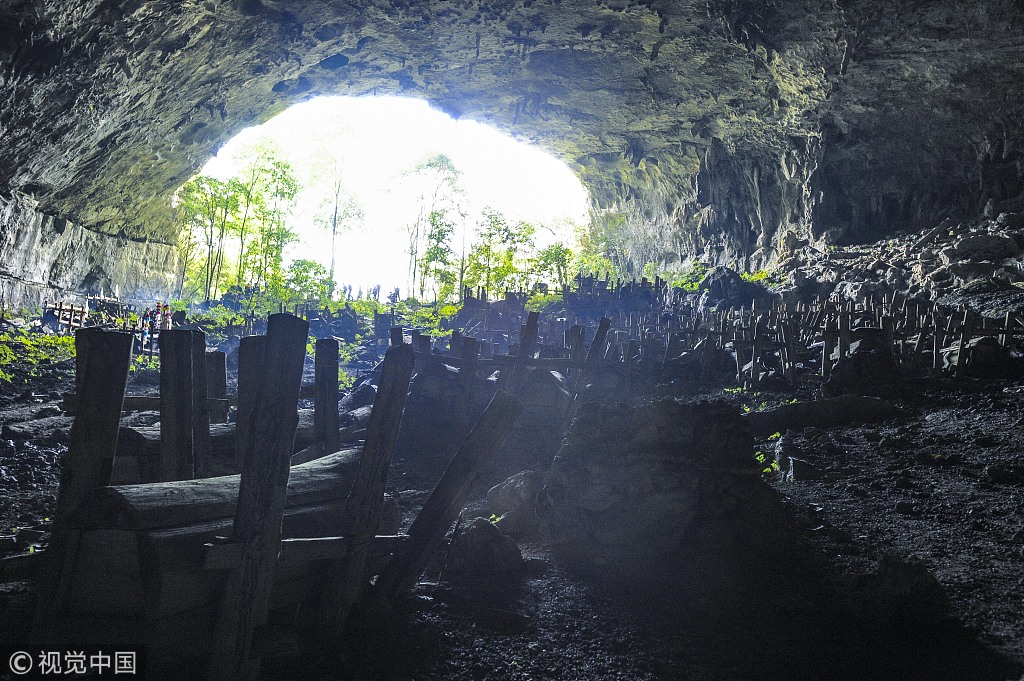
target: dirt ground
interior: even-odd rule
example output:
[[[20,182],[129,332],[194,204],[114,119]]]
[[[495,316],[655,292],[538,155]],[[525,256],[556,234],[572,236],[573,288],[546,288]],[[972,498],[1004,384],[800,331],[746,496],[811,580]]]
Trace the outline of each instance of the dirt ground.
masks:
[[[1024,668],[1024,451],[1018,433],[1024,421],[1024,381],[917,378],[899,385],[892,419],[873,424],[826,429],[811,427],[758,441],[755,449],[786,463],[795,458],[794,480],[775,475],[767,481],[783,499],[797,549],[772,563],[736,561],[707,567],[701,580],[670,564],[659,573],[612,579],[564,560],[555,544],[523,544],[525,566],[518,578],[471,581],[439,576],[429,569],[413,596],[396,613],[362,612],[338,650],[306,649],[264,662],[264,678],[401,680],[412,679],[692,680],[793,679],[1020,679]],[[28,390],[8,387],[0,396],[0,555],[12,555],[44,544],[70,421],[61,416],[56,397],[73,382],[70,364],[41,369]],[[408,521],[441,473],[442,461],[395,460],[389,485]],[[23,640],[32,601],[31,581],[0,583],[0,641]],[[723,393],[719,386],[704,395],[767,409],[794,395]]]

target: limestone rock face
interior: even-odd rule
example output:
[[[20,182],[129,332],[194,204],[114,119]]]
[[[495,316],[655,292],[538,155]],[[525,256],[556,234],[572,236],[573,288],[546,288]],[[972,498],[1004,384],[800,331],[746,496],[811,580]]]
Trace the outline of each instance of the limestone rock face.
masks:
[[[424,98],[443,111],[494,125],[560,155],[588,185],[599,218],[623,227],[618,245],[629,264],[670,263],[693,257],[752,268],[777,260],[802,241],[857,241],[987,207],[994,214],[1024,189],[1022,148],[1024,7],[1014,0],[910,3],[858,0],[823,3],[806,0],[512,0],[301,2],[278,0],[7,0],[0,8],[0,196],[29,195],[41,212],[112,236],[171,244],[176,237],[170,202],[173,191],[228,138],[298,102],[319,95],[397,95]]]
[[[36,212],[27,201],[0,199],[0,301],[7,305],[40,305],[45,299],[70,302],[78,296],[93,294],[118,295],[156,299],[169,297],[173,291],[176,254],[172,246],[108,235],[83,228],[68,221]]]

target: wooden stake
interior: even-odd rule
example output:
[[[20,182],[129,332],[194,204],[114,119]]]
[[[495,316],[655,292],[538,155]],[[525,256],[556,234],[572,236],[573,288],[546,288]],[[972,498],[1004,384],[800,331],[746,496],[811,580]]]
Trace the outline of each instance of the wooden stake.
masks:
[[[56,621],[70,585],[80,533],[67,528],[68,519],[86,495],[96,488],[109,485],[119,433],[121,411],[134,340],[132,334],[116,332],[90,332],[88,355],[78,360],[84,360],[80,403],[70,434],[68,451],[65,456],[53,519],[52,536],[44,558],[44,566],[40,576],[32,639],[41,642],[52,641],[56,631]]]
[[[236,436],[235,465],[237,470],[242,470],[246,454],[249,450],[250,424],[258,393],[264,374],[264,357],[266,346],[266,336],[248,336],[240,339],[238,355],[238,401],[236,417]]]
[[[161,332],[159,346],[160,353],[161,443],[161,479],[165,481],[194,479],[195,475],[194,434],[194,385],[192,365],[193,355],[193,333],[187,330],[166,330]]]
[[[207,392],[210,399],[227,399],[226,359],[225,353],[220,351],[212,351],[205,354]],[[211,420],[218,422],[227,422],[227,412],[214,414],[211,409]]]
[[[339,439],[339,413],[338,409],[339,391],[339,342],[333,338],[318,339],[315,346],[314,401],[314,425],[315,441],[320,444],[322,454],[337,451]]]
[[[343,516],[348,534],[352,536],[352,550],[345,559],[334,561],[327,571],[318,616],[316,635],[323,641],[335,640],[339,635],[350,611],[362,596],[368,584],[366,570],[370,547],[379,524],[384,495],[384,490],[393,450],[397,438],[415,360],[413,348],[407,344],[389,348],[383,363],[380,387],[375,398],[367,430],[366,443],[356,471]]]
[[[472,430],[460,446],[443,475],[410,528],[408,540],[378,578],[374,587],[374,596],[391,600],[411,590],[429,559],[460,511],[467,493],[491,464],[496,452],[511,430],[523,407],[522,403],[512,395],[499,390]]]
[[[240,568],[229,572],[218,613],[211,649],[208,678],[226,681],[259,678],[259,661],[250,658],[253,631],[265,624],[276,563],[281,542],[281,525],[298,417],[297,410],[309,323],[286,313],[269,317],[265,353],[265,378],[260,388],[250,424],[251,449],[245,457],[231,539],[231,543],[244,545]]]
[[[193,419],[192,425],[193,431],[192,435],[196,477],[206,477],[212,475],[212,448],[210,440],[210,413],[207,400],[208,396],[205,334],[201,331],[191,331],[192,337],[192,360],[191,364],[193,391],[192,395],[193,399],[192,409]]]

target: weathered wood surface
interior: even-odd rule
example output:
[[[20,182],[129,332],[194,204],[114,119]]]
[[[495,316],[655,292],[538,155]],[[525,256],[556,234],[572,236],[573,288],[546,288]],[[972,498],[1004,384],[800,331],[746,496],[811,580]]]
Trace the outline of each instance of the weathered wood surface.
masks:
[[[81,615],[100,617],[125,617],[143,615],[150,621],[198,610],[218,602],[224,590],[225,570],[237,569],[244,551],[239,544],[224,543],[231,530],[231,519],[189,526],[150,531],[90,530],[81,533],[75,572],[67,601],[68,610]],[[274,603],[281,604],[316,600],[321,593],[327,561],[349,550],[350,539],[340,534],[339,520],[342,502],[336,501],[328,504],[289,509],[283,514],[281,550],[274,576]],[[379,570],[384,559],[404,540],[404,536],[384,535],[373,538],[370,554],[370,569]],[[312,580],[303,591],[290,586],[277,593],[278,587],[306,579]],[[343,547],[336,553],[331,547]]]
[[[367,566],[370,548],[379,523],[384,499],[384,489],[407,398],[409,385],[415,361],[412,345],[401,344],[389,349],[384,358],[380,383],[368,423],[366,442],[343,515],[343,522],[347,525],[345,533],[353,538],[352,550],[345,558],[333,561],[327,573],[319,606],[317,634],[324,641],[339,635],[349,612],[368,586]]]
[[[138,456],[147,457],[160,455],[160,426],[135,426],[122,428],[118,456]],[[237,423],[215,423],[210,426],[212,452],[214,456],[232,458],[237,449]],[[299,409],[299,426],[296,431],[296,447],[301,448],[314,443],[314,429],[313,425],[314,413],[312,409]]]
[[[109,483],[117,442],[121,408],[131,360],[133,337],[129,334],[113,332],[89,332],[81,388],[83,402],[71,430],[68,452],[65,458],[54,512],[52,534],[47,553],[46,564],[39,578],[39,588],[33,627],[33,639],[37,641],[53,640],[57,617],[67,597],[81,533],[71,527],[70,517],[85,497],[98,487]]]
[[[238,436],[235,443],[235,468],[241,471],[245,454],[249,449],[249,427],[257,393],[264,371],[264,356],[266,345],[266,336],[248,336],[240,339],[238,354],[238,389],[236,421]]]
[[[161,483],[105,487],[95,490],[79,508],[72,520],[73,525],[82,529],[97,528],[143,530],[179,527],[201,522],[231,518],[237,505],[240,475],[231,475],[211,478]],[[287,505],[293,507],[311,505],[341,499],[348,494],[360,452],[360,448],[348,448],[292,468],[287,487]]]
[[[193,395],[194,389],[192,364],[193,354],[193,332],[189,330],[168,330],[161,332],[160,340],[161,460],[161,478],[166,481],[191,479],[195,477]]]
[[[207,395],[209,400],[219,399],[226,400],[228,395],[227,388],[226,354],[222,351],[216,350],[206,352],[205,359],[207,383]]]
[[[539,330],[539,312],[530,312],[526,323],[522,328],[519,340],[519,347],[515,361],[510,372],[508,383],[508,391],[514,394],[518,394],[525,379],[528,364],[533,358],[534,345],[537,341]]]
[[[205,333],[198,331],[192,331],[192,383],[193,389],[192,398],[192,433],[195,473],[195,477],[207,477],[212,475],[213,467],[210,437],[210,414],[207,401],[208,395]]]
[[[291,315],[280,314],[269,316],[265,355],[265,376],[258,392],[249,427],[249,451],[245,451],[231,541],[245,546],[240,566],[229,573],[219,609],[208,669],[208,678],[219,680],[258,678],[259,663],[250,657],[253,631],[266,623],[281,538],[281,529],[296,428],[298,424],[297,406],[309,326],[307,322]]]
[[[498,391],[472,430],[459,447],[442,477],[411,526],[408,540],[379,576],[373,590],[376,597],[391,599],[402,595],[411,590],[429,559],[460,511],[469,490],[491,464],[498,449],[510,432],[524,406],[517,398],[503,391]]]
[[[339,342],[332,338],[317,340],[315,347],[315,379],[314,434],[315,442],[321,445],[323,453],[336,451],[339,441],[339,412],[338,408],[339,392]]]

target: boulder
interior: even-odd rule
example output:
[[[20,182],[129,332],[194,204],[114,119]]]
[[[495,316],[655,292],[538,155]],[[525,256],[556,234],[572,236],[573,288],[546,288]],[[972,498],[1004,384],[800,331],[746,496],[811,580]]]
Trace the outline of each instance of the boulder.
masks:
[[[523,568],[523,556],[515,541],[501,531],[495,524],[484,518],[477,518],[462,530],[454,541],[446,569],[447,574],[478,580],[506,582],[516,576]]]
[[[696,559],[716,550],[700,537],[715,537],[715,542],[738,542],[755,552],[775,535],[778,501],[774,492],[760,480],[761,467],[754,459],[752,435],[735,408],[721,403],[682,404],[672,400],[662,400],[637,406],[583,404],[562,447],[553,462],[544,491],[546,495],[538,509],[549,514],[548,529],[563,553],[585,565],[610,573],[672,563],[684,556]]]

